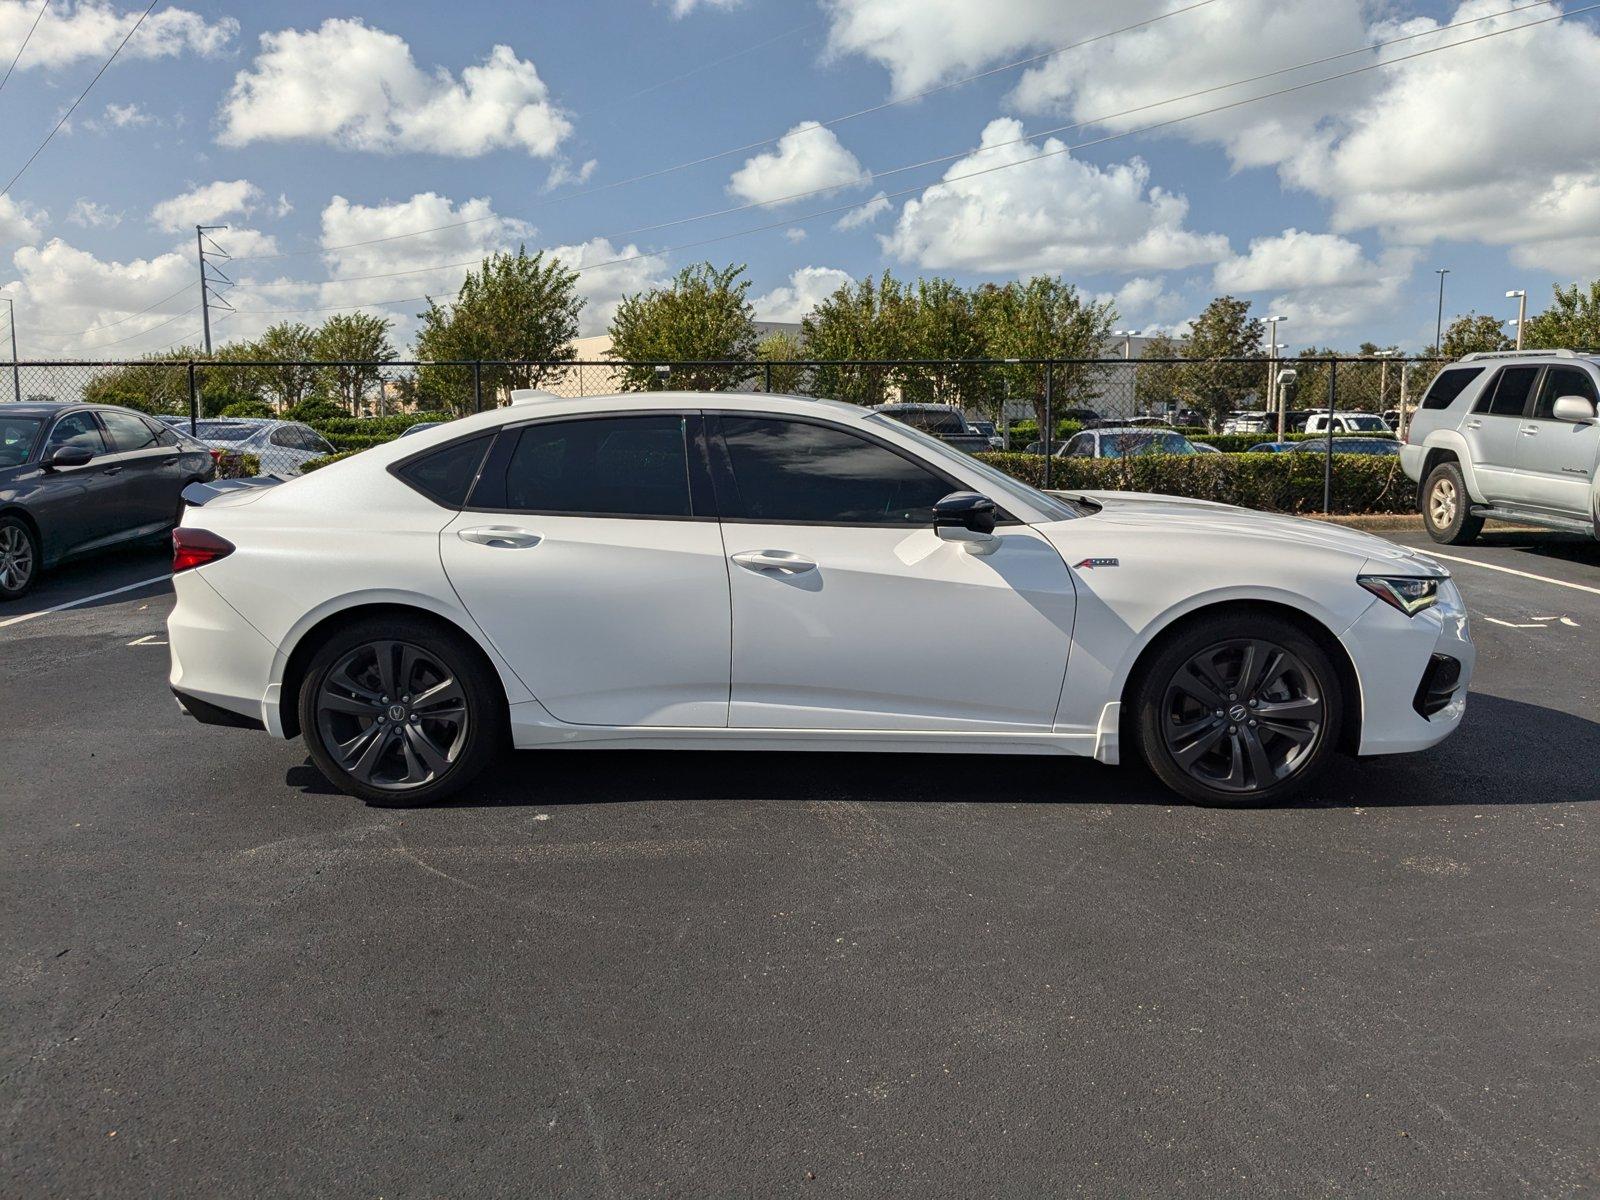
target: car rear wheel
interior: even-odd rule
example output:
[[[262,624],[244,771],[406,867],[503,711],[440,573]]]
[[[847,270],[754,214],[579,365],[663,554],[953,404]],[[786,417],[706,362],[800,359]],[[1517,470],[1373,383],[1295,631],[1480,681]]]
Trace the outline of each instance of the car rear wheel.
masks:
[[[1140,753],[1167,787],[1199,803],[1214,805],[1266,805],[1286,799],[1306,788],[1324,768],[1338,745],[1344,698],[1334,664],[1316,642],[1292,622],[1268,615],[1240,614],[1203,618],[1168,641],[1142,673],[1134,702]]]
[[[441,625],[419,619],[393,618],[367,621],[339,632],[318,650],[307,668],[299,697],[300,724],[315,766],[339,789],[370,802],[390,806],[412,806],[437,802],[461,790],[494,758],[504,744],[504,695],[492,673],[466,638]]]
[[[1471,500],[1458,464],[1446,462],[1439,465],[1429,474],[1422,491],[1422,514],[1426,530],[1434,541],[1444,544],[1466,544],[1476,539],[1483,526],[1483,520],[1471,514]]]
[[[39,568],[40,554],[37,538],[27,523],[17,516],[0,517],[0,600],[12,600],[20,597],[30,590],[36,580]]]

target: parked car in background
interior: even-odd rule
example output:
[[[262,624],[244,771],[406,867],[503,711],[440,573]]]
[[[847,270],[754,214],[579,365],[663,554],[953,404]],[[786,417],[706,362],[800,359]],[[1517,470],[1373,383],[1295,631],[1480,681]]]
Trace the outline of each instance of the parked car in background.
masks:
[[[1192,443],[1196,452],[1203,454],[1218,454],[1222,452],[1216,447],[1202,441],[1196,441]]]
[[[41,574],[64,560],[144,538],[162,537],[177,524],[183,509],[182,490],[191,483],[213,479],[217,470],[210,451],[142,413],[118,407],[63,403],[27,402],[0,405],[0,601],[19,597],[29,590]]]
[[[968,424],[976,431],[988,439],[990,450],[1002,450],[1004,446],[1004,439],[999,433],[994,422],[989,420],[968,418]]]
[[[501,407],[366,450],[304,477],[240,492],[200,486],[175,538],[170,686],[197,720],[304,737],[312,762],[339,789],[382,805],[429,804],[466,788],[507,743],[519,748],[990,752],[1144,759],[1169,787],[1203,804],[1272,804],[1307,786],[1340,751],[1372,755],[1426,749],[1461,722],[1474,658],[1461,594],[1430,558],[1359,531],[1169,496],[1045,494],[904,423],[848,405],[770,394],[649,392]],[[927,630],[960,628],[931,652]]]
[[[261,461],[263,473],[289,476],[298,475],[303,464],[312,459],[335,453],[335,448],[309,425],[299,422],[242,418],[209,418],[196,423],[195,436],[212,448],[255,455]]]
[[[1400,443],[1392,438],[1372,438],[1349,436],[1332,438],[1334,454],[1354,454],[1394,456],[1400,454]],[[1294,453],[1327,454],[1329,438],[1310,438],[1295,441],[1266,442],[1250,447],[1249,453]]]
[[[1303,431],[1307,433],[1324,433],[1330,431],[1345,434],[1392,434],[1393,430],[1381,416],[1375,413],[1355,412],[1336,411],[1330,415],[1327,411],[1313,412],[1307,418]]]
[[[1430,537],[1441,543],[1456,544],[1473,541],[1487,518],[1509,519],[1600,538],[1600,357],[1566,350],[1472,354],[1437,375],[1410,420],[1401,456],[1406,475],[1418,482],[1417,502]]]
[[[989,437],[973,428],[959,408],[949,405],[910,403],[891,403],[872,407],[869,411],[879,413],[936,437],[947,444],[970,453],[991,450]]]
[[[1226,418],[1220,431],[1223,434],[1258,433],[1267,431],[1269,423],[1268,413],[1259,411],[1234,411]]]
[[[1124,426],[1081,431],[1056,451],[1058,457],[1118,458],[1157,453],[1192,455],[1200,452],[1188,438],[1174,431]]]
[[[402,437],[413,435],[435,428],[446,423],[441,421],[427,421],[414,424],[406,428],[400,435]]]
[[[1172,428],[1173,422],[1164,417],[1151,415],[1143,415],[1130,418],[1124,423],[1128,426],[1166,428]]]

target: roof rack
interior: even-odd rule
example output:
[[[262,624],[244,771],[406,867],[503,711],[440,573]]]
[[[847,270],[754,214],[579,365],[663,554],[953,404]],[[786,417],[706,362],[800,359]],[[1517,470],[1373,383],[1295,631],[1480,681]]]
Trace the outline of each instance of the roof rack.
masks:
[[[1466,355],[1460,360],[1464,362],[1501,359],[1537,357],[1553,357],[1571,359],[1582,357],[1579,353],[1569,349],[1553,349],[1535,350],[1531,349],[1493,352],[1474,352]]]

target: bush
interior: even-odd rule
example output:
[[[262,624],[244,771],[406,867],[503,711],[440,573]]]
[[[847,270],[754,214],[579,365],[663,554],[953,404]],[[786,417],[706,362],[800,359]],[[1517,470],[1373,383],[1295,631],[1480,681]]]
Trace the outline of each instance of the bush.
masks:
[[[1289,514],[1322,512],[1324,458],[1315,455],[1247,453],[1196,456],[1150,454],[1118,459],[1054,458],[1052,488],[1059,490],[1101,490],[1147,492],[1200,499]],[[1410,513],[1414,507],[1414,487],[1402,470],[1398,456],[1342,455],[1332,459],[1332,513]],[[985,453],[975,457],[1034,486],[1042,486],[1045,460],[1041,455]]]
[[[399,436],[398,432],[389,434],[345,434],[320,430],[337,452],[353,452],[392,441]]]
[[[1012,423],[1010,427],[1011,442],[1013,446],[1025,445],[1039,440],[1038,422],[1033,420],[1025,420]],[[1084,428],[1080,422],[1069,420],[1059,420],[1056,424],[1058,442],[1066,441]]]
[[[319,432],[331,439],[336,435],[364,435],[392,439],[416,424],[432,421],[446,421],[452,419],[450,414],[438,412],[405,413],[380,417],[354,418],[344,415],[328,419],[320,419],[310,422]]]
[[[271,405],[264,401],[253,399],[232,401],[217,414],[221,417],[230,418],[272,419],[275,415]]]
[[[217,458],[218,477],[223,479],[238,478],[252,478],[261,475],[261,463],[259,457],[253,454],[236,451],[225,451]]]
[[[301,474],[305,474],[352,456],[361,451],[357,450],[349,450],[308,460],[301,465]]]
[[[287,409],[282,414],[284,419],[314,424],[320,421],[339,419],[350,419],[348,411],[340,405],[323,397],[312,397]]]

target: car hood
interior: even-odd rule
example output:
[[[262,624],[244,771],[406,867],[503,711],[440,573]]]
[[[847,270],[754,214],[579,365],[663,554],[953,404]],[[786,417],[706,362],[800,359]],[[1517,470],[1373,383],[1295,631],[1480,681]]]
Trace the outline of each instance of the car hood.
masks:
[[[1441,565],[1424,554],[1372,534],[1327,522],[1270,513],[1198,499],[1141,493],[1106,491],[1071,491],[1057,494],[1091,501],[1102,508],[1093,520],[1177,532],[1191,529],[1197,532],[1234,534],[1253,541],[1286,542],[1300,546],[1313,545],[1376,563],[1391,563],[1417,573],[1446,573]]]

